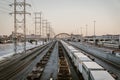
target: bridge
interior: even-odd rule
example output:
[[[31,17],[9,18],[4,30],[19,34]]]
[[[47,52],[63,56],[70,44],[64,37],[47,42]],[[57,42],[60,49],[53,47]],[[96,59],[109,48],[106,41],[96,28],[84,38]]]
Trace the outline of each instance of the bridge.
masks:
[[[60,33],[56,35],[55,34],[54,38],[63,39],[67,39],[71,37],[71,35],[67,33]]]

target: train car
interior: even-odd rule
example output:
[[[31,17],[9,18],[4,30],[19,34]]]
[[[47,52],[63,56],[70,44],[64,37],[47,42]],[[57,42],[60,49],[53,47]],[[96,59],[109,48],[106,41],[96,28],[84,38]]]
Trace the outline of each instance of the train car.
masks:
[[[72,46],[64,42],[63,43],[65,46],[68,52],[69,57],[71,57],[71,59],[73,62],[75,66],[80,73],[82,73],[82,75],[84,79],[85,80],[115,80],[105,69],[95,62],[94,62],[88,57],[82,53],[78,50],[76,49]]]
[[[77,49],[74,48],[74,47],[68,44],[63,41],[61,41],[63,45],[66,49],[70,58],[72,57],[72,53],[71,52]]]
[[[72,50],[70,50],[70,55],[73,62],[74,62],[75,58],[76,58],[74,54],[75,53],[80,53],[80,51],[76,49]]]
[[[62,41],[63,46],[64,46],[67,51],[70,58],[72,59],[74,51],[75,52],[80,52],[77,50],[72,46]]]
[[[73,50],[76,49],[72,46],[69,45],[67,46],[69,50]]]
[[[85,62],[91,62],[92,60],[82,53],[81,52],[77,52],[73,54],[74,57],[72,59],[74,63],[74,64],[79,72],[82,73],[82,63]]]
[[[106,71],[90,71],[90,76],[89,80],[116,80]]]
[[[73,55],[72,59],[74,63],[75,67],[76,65],[76,68],[79,62],[78,58],[79,60],[79,56],[86,56],[80,52],[74,52]]]
[[[69,53],[68,54],[72,60],[73,54],[74,52],[78,52],[80,51],[71,46],[68,46]]]
[[[77,67],[80,72],[81,74],[82,72],[82,68],[83,62],[92,62],[92,60],[86,56],[79,56],[79,60],[78,58],[79,63],[78,63]]]
[[[90,76],[90,71],[96,71],[103,70],[104,72],[104,68],[99,65],[95,62],[83,62],[82,69],[82,73],[84,80],[89,80]]]
[[[104,43],[103,46],[107,47],[114,48],[118,49],[119,48],[119,44],[111,43]]]

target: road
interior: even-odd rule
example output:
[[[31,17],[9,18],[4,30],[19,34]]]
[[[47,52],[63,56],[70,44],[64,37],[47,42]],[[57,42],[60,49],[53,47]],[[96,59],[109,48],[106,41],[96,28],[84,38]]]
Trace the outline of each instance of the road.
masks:
[[[10,79],[17,74],[25,68],[31,63],[32,63],[33,60],[36,59],[37,56],[44,50],[48,48],[50,44],[47,45],[44,45],[39,47],[31,52],[32,53],[27,54],[23,54],[20,56],[13,59],[14,58],[9,59],[11,60],[7,62],[7,60],[4,64],[0,64],[0,80],[4,80],[2,79],[6,80],[9,79],[13,80],[14,79]],[[23,76],[21,75],[20,75],[21,77]],[[18,80],[20,80],[19,78]]]

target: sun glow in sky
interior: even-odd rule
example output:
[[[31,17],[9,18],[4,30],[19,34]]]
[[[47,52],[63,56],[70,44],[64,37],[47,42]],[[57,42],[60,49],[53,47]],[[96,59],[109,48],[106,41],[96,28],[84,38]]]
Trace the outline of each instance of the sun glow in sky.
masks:
[[[120,34],[120,0],[25,0],[32,5],[31,7],[27,7],[27,11],[30,12],[31,12],[31,17],[29,14],[27,17],[27,32],[29,33],[33,33],[34,31],[34,12],[38,12],[42,11],[43,15],[43,18],[49,20],[47,21],[51,22],[51,26],[53,27],[56,34],[59,33],[63,32],[70,33],[70,34],[73,33],[81,34],[81,26],[82,28],[82,34],[84,34],[85,36],[86,30],[86,23],[88,26],[87,31],[88,29],[88,35],[93,35],[94,27],[94,19],[96,22],[96,35],[111,34]],[[7,34],[12,34],[10,33],[14,30],[13,21],[13,16],[9,15],[10,12],[13,11],[13,7],[11,7],[8,5],[14,1],[15,0],[0,0],[0,35]]]

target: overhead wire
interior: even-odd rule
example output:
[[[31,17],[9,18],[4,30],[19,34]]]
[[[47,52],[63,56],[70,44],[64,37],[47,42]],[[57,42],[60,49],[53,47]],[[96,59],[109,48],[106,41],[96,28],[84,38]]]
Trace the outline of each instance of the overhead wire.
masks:
[[[8,12],[12,11],[9,7],[10,2],[5,0],[0,0],[0,13],[10,13]],[[7,5],[8,5],[8,6],[7,7]]]
[[[31,31],[34,29],[30,29],[31,26],[34,26],[34,19],[33,15],[34,11],[34,2],[31,0],[29,0],[28,4],[32,5],[31,6],[29,9],[30,11],[29,12],[31,13],[31,17],[29,17],[30,22],[31,22],[29,26],[29,29]],[[35,31],[33,31],[33,32],[34,32]]]
[[[8,13],[10,12],[6,11],[0,9],[0,13]]]
[[[34,6],[34,2],[31,0],[30,0],[31,4],[30,2],[32,9],[33,10],[35,9],[33,8]],[[32,6],[32,5],[33,5],[33,6]]]
[[[9,9],[0,5],[0,9],[11,11],[13,11]]]
[[[5,0],[0,0],[2,2],[13,3],[11,2],[10,1],[10,0],[9,1]]]
[[[8,5],[10,3],[2,2],[0,0],[0,5]]]

